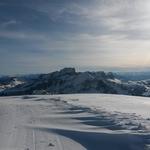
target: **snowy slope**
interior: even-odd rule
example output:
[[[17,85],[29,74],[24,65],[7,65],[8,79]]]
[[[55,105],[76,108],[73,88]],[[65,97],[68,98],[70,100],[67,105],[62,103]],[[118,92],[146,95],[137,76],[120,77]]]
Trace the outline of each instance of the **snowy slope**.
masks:
[[[11,77],[10,78],[8,82],[7,80],[9,79],[5,80],[4,79],[4,84],[3,82],[1,83],[0,81],[0,92],[8,89],[13,88],[24,83],[23,81],[19,80],[18,79],[14,77],[15,78]],[[5,84],[5,82],[6,82],[6,83]]]
[[[74,150],[101,150],[99,149],[108,150],[149,150],[150,138],[150,99],[148,98],[124,96],[115,95],[93,94],[74,94],[70,95],[42,95],[28,96],[6,97],[0,97],[0,150]]]

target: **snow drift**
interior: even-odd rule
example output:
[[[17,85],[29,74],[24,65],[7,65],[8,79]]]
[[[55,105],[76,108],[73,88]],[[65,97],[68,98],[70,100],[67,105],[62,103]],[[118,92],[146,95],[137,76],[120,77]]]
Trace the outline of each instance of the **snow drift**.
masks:
[[[46,150],[50,149],[55,150],[97,150],[101,149],[106,150],[149,150],[150,138],[150,102],[149,98],[135,97],[114,95],[94,94],[74,94],[70,95],[38,95],[30,96],[2,97],[0,99],[0,150],[6,150],[10,149],[17,150]]]

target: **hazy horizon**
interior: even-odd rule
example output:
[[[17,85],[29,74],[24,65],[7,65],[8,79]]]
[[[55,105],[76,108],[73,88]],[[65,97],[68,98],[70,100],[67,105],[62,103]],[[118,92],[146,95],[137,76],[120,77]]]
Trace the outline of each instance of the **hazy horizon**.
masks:
[[[93,72],[104,71],[106,73],[110,72],[120,74],[120,75],[123,74],[121,75],[133,74],[131,73],[135,74],[137,73],[138,75],[142,73],[142,74],[146,74],[148,73],[149,75],[150,71],[150,68],[145,69],[141,69],[137,68],[139,69],[134,68],[130,69],[132,68],[128,69],[130,68],[95,68],[97,67],[93,68],[95,67],[89,68],[91,67],[83,68],[76,67],[70,66],[67,67],[57,68],[41,72],[40,71],[38,72],[39,71],[36,72],[32,71],[34,72],[30,71],[32,72],[26,72],[10,73],[0,73],[0,77],[7,76],[20,76],[33,75],[44,74],[51,73],[57,71],[59,71],[65,68],[75,68],[76,72],[87,72],[85,71]]]
[[[150,44],[149,40],[150,36],[150,1],[148,0],[100,0],[25,0],[1,0],[0,3],[0,67],[0,74],[4,75],[44,73],[50,72],[61,69],[65,67],[74,67],[79,71],[97,71],[99,70],[116,72],[117,71],[131,72],[149,71],[150,69]]]

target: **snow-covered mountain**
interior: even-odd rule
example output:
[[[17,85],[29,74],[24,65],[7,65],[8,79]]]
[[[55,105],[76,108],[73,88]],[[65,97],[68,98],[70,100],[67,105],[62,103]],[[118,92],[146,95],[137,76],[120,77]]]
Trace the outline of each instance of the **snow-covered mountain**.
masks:
[[[11,77],[5,76],[6,77],[1,77],[0,80],[0,91],[2,91],[12,88],[17,87],[15,86],[20,85],[24,83],[24,81],[23,80],[19,80],[19,79],[15,77]]]
[[[6,80],[7,81],[1,82],[1,77],[0,80],[1,89],[0,96],[13,95],[36,94],[59,94],[80,93],[99,93],[120,94],[130,95],[143,96],[150,96],[150,80],[132,81],[128,81],[122,80],[110,72],[106,73],[102,71],[96,72],[76,72],[74,68],[65,68],[61,70],[47,74],[43,74],[35,76],[32,76],[32,78],[26,76],[22,77],[11,77]]]

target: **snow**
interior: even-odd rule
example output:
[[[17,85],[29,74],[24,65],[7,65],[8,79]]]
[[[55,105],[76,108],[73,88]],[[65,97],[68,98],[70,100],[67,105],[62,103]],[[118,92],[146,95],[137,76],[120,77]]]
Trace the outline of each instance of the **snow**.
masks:
[[[108,79],[108,81],[118,84],[121,84],[123,82],[121,80],[114,78],[116,79]]]
[[[16,78],[14,78],[14,80],[8,84],[4,85],[0,85],[0,92],[5,90],[6,89],[12,88],[18,86],[16,85],[20,85],[24,83],[23,81],[20,81]]]
[[[99,149],[108,150],[149,150],[150,140],[150,98],[115,95],[97,94],[69,94],[67,95],[41,95],[5,97],[0,97],[0,150],[101,150]]]
[[[106,109],[106,111],[110,112],[114,112],[116,111],[124,113],[135,113],[140,116],[140,115],[145,118],[146,118],[150,117],[150,98],[140,97],[132,96],[107,94],[74,94],[73,98],[76,99],[78,99],[78,101],[70,101],[71,98],[72,100],[72,95],[68,95],[70,94],[62,96],[61,97],[66,100],[70,103],[76,105],[80,105],[92,108],[99,109]]]

